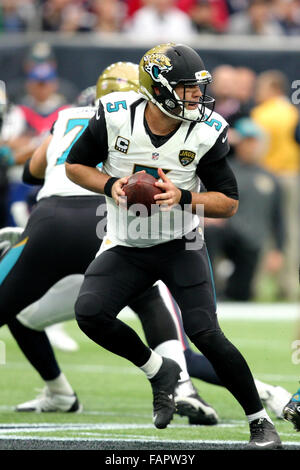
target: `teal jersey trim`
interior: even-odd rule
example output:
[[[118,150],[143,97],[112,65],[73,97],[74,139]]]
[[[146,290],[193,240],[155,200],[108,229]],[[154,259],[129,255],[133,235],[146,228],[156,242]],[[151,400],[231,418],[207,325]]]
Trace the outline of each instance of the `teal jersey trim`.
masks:
[[[22,253],[22,252],[26,245],[28,238],[28,236],[26,239],[11,248],[8,252],[0,262],[0,285],[1,285],[7,276],[18,260]]]
[[[157,179],[159,178],[158,172],[158,168],[152,168],[145,166],[136,164],[134,168],[134,173],[136,173],[143,170],[147,173],[151,175]]]
[[[78,131],[75,138],[73,140],[70,144],[64,151],[61,156],[57,158],[56,165],[59,165],[64,164],[68,156],[71,149],[74,144],[79,138],[88,126],[89,122],[89,118],[71,118],[68,122],[64,136],[67,134],[76,127],[78,127]]]

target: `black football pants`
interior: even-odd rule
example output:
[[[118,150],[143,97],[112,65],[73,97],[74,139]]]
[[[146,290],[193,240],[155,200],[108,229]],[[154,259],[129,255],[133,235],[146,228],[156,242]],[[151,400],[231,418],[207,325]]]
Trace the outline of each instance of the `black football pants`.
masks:
[[[108,350],[129,360],[139,367],[146,363],[150,356],[150,350],[133,330],[117,318],[118,313],[155,282],[160,279],[167,285],[181,310],[184,328],[187,334],[197,347],[211,362],[222,382],[237,399],[248,415],[263,409],[249,367],[240,352],[229,342],[220,329],[217,318],[213,283],[205,245],[199,250],[185,250],[187,240],[183,238],[148,248],[133,248],[118,246],[106,250],[93,261],[88,269],[75,306],[76,318],[81,329],[94,341]]]

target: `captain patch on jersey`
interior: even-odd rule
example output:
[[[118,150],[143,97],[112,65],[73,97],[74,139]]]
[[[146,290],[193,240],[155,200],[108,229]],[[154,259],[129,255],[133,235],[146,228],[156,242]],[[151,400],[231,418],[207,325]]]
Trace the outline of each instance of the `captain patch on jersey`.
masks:
[[[124,138],[125,137],[118,136],[116,140],[115,147],[115,149],[125,154],[128,152],[129,144],[130,143],[128,139]]]

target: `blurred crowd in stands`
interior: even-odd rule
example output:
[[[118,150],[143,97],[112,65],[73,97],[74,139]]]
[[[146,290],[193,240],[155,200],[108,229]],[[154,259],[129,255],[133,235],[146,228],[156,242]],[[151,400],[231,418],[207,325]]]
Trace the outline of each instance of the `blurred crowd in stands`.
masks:
[[[195,33],[204,33],[238,35],[261,35],[265,36],[276,35],[296,36],[300,34],[300,0],[0,0],[0,32],[14,32],[39,31],[73,33],[78,32],[89,32],[109,34],[114,33],[123,33],[136,39],[137,35],[145,39],[150,36],[152,40],[177,39],[186,40]]]
[[[299,109],[291,100],[291,84],[280,70],[268,70],[257,75],[251,68],[221,64],[212,71],[213,81],[209,91],[216,99],[215,109],[230,123],[229,138],[231,147],[229,160],[238,181],[240,196],[240,205],[237,214],[232,219],[205,219],[205,236],[214,271],[217,293],[220,299],[240,301],[256,299],[262,283],[268,278],[275,287],[274,298],[285,300],[296,300],[298,294],[299,236],[299,200],[300,140]],[[59,77],[56,60],[52,49],[47,43],[39,42],[31,48],[24,63],[26,80],[19,83],[19,98],[7,105],[1,100],[4,83],[0,81],[0,227],[11,225],[25,226],[30,209],[34,205],[36,189],[22,183],[22,165],[48,133],[60,109],[73,104],[68,95],[73,85]],[[45,8],[51,4],[71,4],[65,0],[45,2]],[[104,0],[96,4],[116,3]]]

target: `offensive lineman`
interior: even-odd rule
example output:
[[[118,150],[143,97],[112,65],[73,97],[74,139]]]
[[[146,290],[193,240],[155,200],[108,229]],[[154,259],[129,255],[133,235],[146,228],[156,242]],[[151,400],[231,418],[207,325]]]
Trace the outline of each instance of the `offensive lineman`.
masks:
[[[101,247],[99,256],[89,266],[75,306],[75,311],[79,327],[94,341],[112,352],[126,358],[145,372],[150,381],[154,397],[154,419],[158,427],[166,427],[173,417],[174,407],[173,396],[179,367],[172,361],[158,356],[143,343],[133,330],[117,319],[118,312],[134,298],[160,278],[167,285],[181,310],[185,331],[193,343],[209,359],[223,383],[241,404],[249,420],[251,436],[248,448],[281,448],[281,441],[260,400],[248,365],[240,353],[225,337],[218,324],[212,283],[205,245],[188,250],[187,245],[200,220],[196,215],[181,226],[166,230],[163,221],[170,214],[175,219],[179,211],[190,209],[195,213],[199,204],[204,204],[204,215],[211,217],[229,217],[235,214],[238,204],[236,181],[225,159],[228,149],[226,120],[210,109],[213,100],[205,96],[206,86],[212,78],[204,68],[202,60],[194,50],[185,45],[165,44],[153,48],[144,55],[140,63],[140,88],[143,98],[134,92],[106,95],[101,101],[97,112],[82,135],[73,146],[66,161],[66,173],[72,181],[89,190],[106,195],[108,214],[107,234]],[[149,217],[151,224],[141,226],[140,238],[131,237],[130,223],[139,221],[123,208],[119,209],[120,198],[125,196],[123,188],[131,174],[140,170],[147,170],[157,175],[162,181],[155,184],[165,191],[156,196],[156,203],[165,209]],[[207,189],[207,193],[199,193],[199,176]],[[99,173],[95,167],[103,161],[103,172]],[[159,160],[158,164],[151,158],[155,153]],[[155,238],[151,229],[154,216]],[[204,85],[203,94],[199,88]]]

